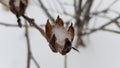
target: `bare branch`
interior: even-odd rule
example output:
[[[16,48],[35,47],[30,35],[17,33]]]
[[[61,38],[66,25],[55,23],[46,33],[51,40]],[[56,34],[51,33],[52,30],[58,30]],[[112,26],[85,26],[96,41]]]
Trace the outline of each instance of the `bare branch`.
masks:
[[[0,22],[0,25],[8,27],[18,27],[18,25],[16,24],[10,24],[2,22]]]
[[[120,17],[120,16],[117,16],[117,17],[111,20],[105,24],[101,26],[98,28],[94,29],[90,29],[90,31],[88,32],[82,33],[82,35],[88,35],[93,33],[99,30],[110,31],[110,32],[119,33],[119,32],[108,29],[105,29],[105,27],[106,27],[114,22],[116,22]]]
[[[27,53],[28,51],[27,56],[27,68],[30,68],[30,61],[31,56],[31,52],[30,48],[31,50],[30,45],[30,41],[28,31],[28,27],[26,22],[25,34],[26,39],[27,43]]]
[[[38,26],[34,21],[34,19],[32,19],[24,15],[22,16],[27,20],[29,24],[33,26],[38,30],[39,30],[43,37],[46,38],[46,35],[43,29]]]
[[[119,31],[108,29],[103,28],[102,30],[101,28],[101,30],[110,32],[118,34],[120,34],[120,31]]]
[[[62,11],[63,9],[63,14],[65,15],[72,16],[74,16],[66,12],[64,7],[60,1],[58,0],[59,6],[60,4]]]
[[[110,9],[115,3],[119,1],[120,0],[115,0],[105,9]]]
[[[40,66],[32,54],[31,57],[31,58],[35,64],[36,64],[37,68],[40,68]]]
[[[65,55],[64,58],[64,68],[67,68],[67,55]]]
[[[53,23],[54,21],[54,19],[53,18],[48,11],[47,8],[46,8],[41,0],[38,0],[41,6],[41,7],[49,18],[50,18]]]
[[[25,22],[25,35],[27,43],[27,53],[28,51],[27,56],[27,68],[30,68],[30,60],[32,59],[35,64],[36,64],[37,68],[41,68],[40,67],[38,63],[32,54],[30,45],[30,41],[28,28],[27,22]]]
[[[2,22],[0,22],[1,27],[2,26],[9,27],[19,27],[18,24],[10,24]],[[41,24],[40,27],[44,27],[45,25],[46,24]],[[27,27],[24,25],[22,25],[22,27]],[[28,27],[32,27],[34,26],[29,26],[28,24]]]
[[[74,0],[74,8],[76,14],[77,12],[77,4],[76,0]]]
[[[104,28],[110,24],[117,21],[120,17],[120,16],[117,16],[117,17],[105,24],[100,27],[100,28]]]

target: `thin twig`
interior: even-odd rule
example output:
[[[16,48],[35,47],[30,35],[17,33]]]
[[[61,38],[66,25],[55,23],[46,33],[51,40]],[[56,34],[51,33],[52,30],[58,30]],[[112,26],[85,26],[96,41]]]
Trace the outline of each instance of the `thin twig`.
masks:
[[[120,15],[118,16],[107,23],[101,26],[100,28],[103,28],[116,21],[120,18]]]
[[[67,68],[67,55],[65,55],[64,58],[64,68]]]
[[[100,7],[103,1],[104,0],[100,0],[99,4],[96,6],[94,11],[97,12],[99,7]],[[93,28],[95,26],[98,19],[98,17],[95,17],[94,22]]]
[[[65,8],[60,1],[61,0],[58,0],[58,4],[59,4],[62,10],[64,15],[72,16],[72,15],[66,12]]]
[[[53,23],[54,21],[54,19],[53,18],[48,11],[47,8],[46,8],[41,0],[38,0],[41,6],[41,7],[49,18],[50,18]]]
[[[8,27],[18,27],[18,25],[16,24],[10,24],[2,22],[0,22],[0,25]]]
[[[119,18],[120,20],[120,16],[117,16],[117,17],[111,20],[105,24],[101,26],[98,28],[90,30],[90,32],[86,32],[81,34],[84,35],[88,35],[93,33],[99,30],[103,30],[104,29],[106,31],[110,31],[115,33],[119,33],[119,32],[111,30],[106,30],[105,27],[106,27],[114,22],[116,22]]]
[[[46,35],[43,29],[37,25],[34,21],[34,19],[32,19],[24,15],[22,16],[27,20],[29,24],[33,26],[38,30],[39,30],[43,37],[46,38]]]
[[[32,54],[30,44],[29,32],[27,22],[25,24],[26,28],[25,26],[25,35],[27,42],[27,53],[28,51],[27,56],[27,68],[30,68],[30,60],[34,60],[32,61],[36,64],[37,68],[40,68],[40,66]]]
[[[35,64],[36,64],[37,68],[40,68],[40,66],[32,54],[31,57],[31,58]]]
[[[10,24],[2,22],[0,22],[1,27],[2,26],[9,27],[19,27],[18,24]],[[44,27],[45,25],[46,24],[41,24],[40,27]],[[22,25],[22,27],[27,27],[24,25]],[[28,24],[28,27],[32,27],[34,26],[29,26]]]
[[[27,42],[27,53],[28,51],[27,56],[27,68],[30,68],[30,60],[31,54],[30,45],[30,41],[28,31],[28,27],[27,23],[25,23],[26,25],[25,31],[25,35]]]
[[[118,34],[120,34],[120,31],[113,30],[111,29],[106,29],[105,28],[101,29],[101,30],[110,32]]]
[[[75,15],[77,12],[77,4],[76,0],[74,0],[74,5],[73,3],[74,9]]]
[[[120,0],[115,0],[105,9],[109,9],[116,3],[118,3],[116,2]]]

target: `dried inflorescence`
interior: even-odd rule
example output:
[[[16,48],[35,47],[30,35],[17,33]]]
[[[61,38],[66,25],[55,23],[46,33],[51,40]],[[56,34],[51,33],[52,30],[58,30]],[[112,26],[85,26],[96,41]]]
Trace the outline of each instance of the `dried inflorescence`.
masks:
[[[11,0],[9,1],[10,9],[16,16],[18,20],[17,21],[20,28],[22,26],[20,18],[20,16],[24,16],[25,12],[26,9],[28,4],[28,0]]]
[[[60,16],[58,16],[54,24],[55,25],[51,25],[48,19],[48,22],[47,20],[46,27],[46,38],[49,43],[49,45],[52,51],[56,53],[58,52],[62,54],[62,55],[66,55],[69,51],[70,52],[71,49],[73,48],[75,51],[76,49],[72,47],[72,42],[74,38],[74,29],[72,23],[71,24],[69,28],[68,29],[64,27],[64,23],[61,18],[58,17]]]

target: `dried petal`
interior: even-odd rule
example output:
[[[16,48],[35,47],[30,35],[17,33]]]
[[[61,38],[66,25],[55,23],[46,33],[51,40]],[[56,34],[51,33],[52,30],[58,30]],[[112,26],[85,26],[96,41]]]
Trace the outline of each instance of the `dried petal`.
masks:
[[[64,24],[61,18],[58,17],[60,16],[58,16],[55,23],[57,23],[55,24],[61,27],[65,26],[64,25]]]
[[[68,30],[68,31],[70,34],[72,38],[71,37],[72,42],[74,38],[74,29],[72,23],[71,24],[71,25]]]
[[[63,49],[61,53],[62,55],[66,55],[69,51],[70,53],[70,51],[72,47],[71,43],[67,37],[65,40],[65,44]]]
[[[48,43],[50,39],[52,34],[52,27],[48,19],[45,27],[47,28],[45,28],[46,30],[45,29],[46,33],[46,36]]]
[[[50,41],[49,45],[51,49],[53,52],[57,52],[55,42],[56,40],[55,33],[50,40]]]

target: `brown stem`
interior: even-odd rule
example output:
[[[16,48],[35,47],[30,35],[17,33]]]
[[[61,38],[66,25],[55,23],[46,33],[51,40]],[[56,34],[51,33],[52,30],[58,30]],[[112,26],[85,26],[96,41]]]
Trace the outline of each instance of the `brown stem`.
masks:
[[[36,64],[37,68],[40,68],[40,66],[32,54],[31,57],[31,58],[35,64]]]
[[[38,26],[34,21],[34,19],[32,19],[24,15],[22,16],[27,20],[29,24],[33,26],[38,30],[40,31],[40,32],[44,37],[45,39],[46,37],[46,35],[43,29]]]
[[[27,68],[30,68],[30,60],[32,59],[35,64],[36,64],[37,68],[41,68],[40,67],[38,63],[32,54],[30,46],[30,41],[28,28],[27,22],[25,22],[25,35],[27,42]]]
[[[30,47],[30,43],[28,31],[28,27],[27,23],[25,23],[26,25],[25,31],[25,35],[27,42],[27,68],[30,68],[30,60],[31,52]]]
[[[54,19],[53,18],[48,11],[47,8],[46,8],[41,0],[38,0],[41,6],[41,7],[49,18],[50,18],[53,23],[54,21]]]
[[[67,55],[65,55],[64,58],[64,68],[67,68]]]

